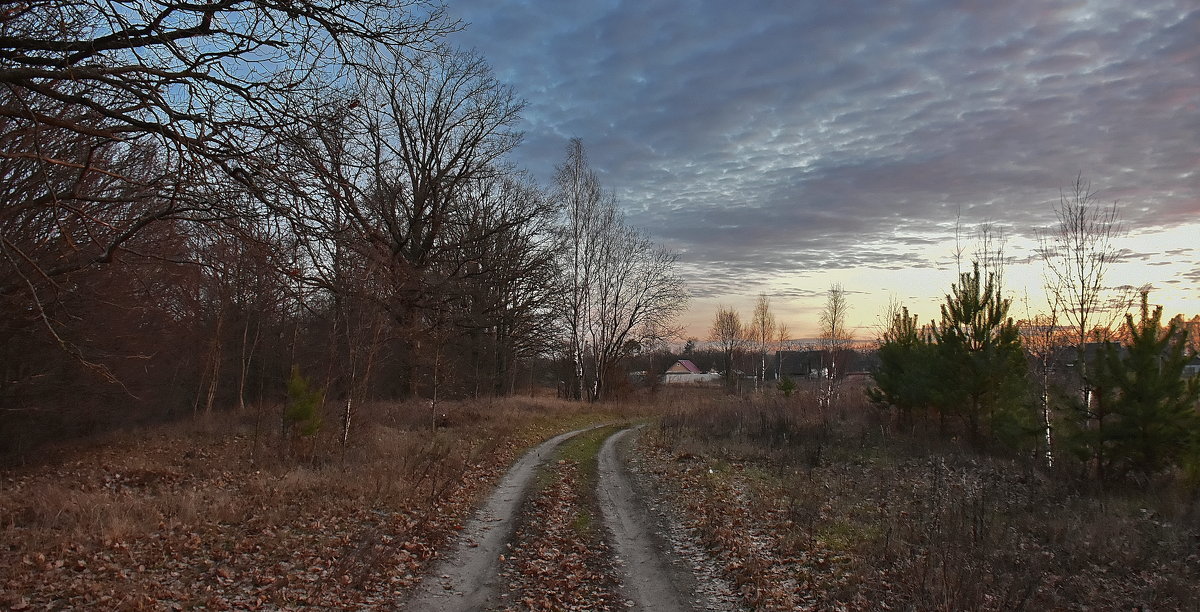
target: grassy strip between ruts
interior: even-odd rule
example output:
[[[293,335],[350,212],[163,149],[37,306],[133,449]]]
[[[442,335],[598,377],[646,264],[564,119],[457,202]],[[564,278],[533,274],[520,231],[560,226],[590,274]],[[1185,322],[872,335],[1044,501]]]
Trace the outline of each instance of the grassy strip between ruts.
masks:
[[[610,610],[623,608],[617,593],[612,556],[598,523],[597,472],[597,453],[606,439],[626,425],[609,425],[584,432],[564,443],[539,474],[535,488],[521,515],[508,558],[503,560],[501,574],[506,586],[504,596],[509,610]]]
[[[579,513],[574,526],[581,535],[586,536],[592,535],[592,531],[595,527],[594,517],[598,511],[597,488],[598,454],[601,447],[608,438],[630,425],[626,423],[600,427],[583,433],[565,442],[558,451],[557,458],[560,462],[572,462],[578,466],[578,476],[575,482],[575,490],[583,502],[579,509]],[[551,470],[544,470],[542,475],[548,475]],[[546,482],[539,479],[539,484]]]

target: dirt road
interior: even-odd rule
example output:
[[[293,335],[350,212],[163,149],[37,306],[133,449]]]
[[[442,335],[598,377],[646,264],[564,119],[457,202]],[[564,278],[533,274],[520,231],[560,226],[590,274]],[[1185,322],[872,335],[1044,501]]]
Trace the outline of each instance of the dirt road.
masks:
[[[651,484],[630,470],[636,429],[624,429],[607,438],[597,454],[597,497],[609,544],[616,555],[619,589],[627,609],[650,611],[705,610],[740,610],[731,589],[697,543],[663,508],[667,505],[653,497]],[[457,611],[509,608],[514,602],[505,595],[498,572],[523,508],[527,513],[531,505],[522,503],[540,467],[561,443],[584,430],[558,435],[528,453],[513,466],[476,517],[465,528],[455,549],[430,575],[403,608],[408,610]]]
[[[670,509],[671,505],[656,492],[657,484],[641,470],[641,460],[633,445],[640,428],[622,430],[607,439],[598,456],[599,492],[604,519],[611,532],[613,545],[620,559],[623,571],[622,581],[625,594],[637,609],[646,611],[671,610],[695,610],[736,612],[744,609],[733,585],[726,580],[720,567],[705,551],[704,547],[683,525]]]

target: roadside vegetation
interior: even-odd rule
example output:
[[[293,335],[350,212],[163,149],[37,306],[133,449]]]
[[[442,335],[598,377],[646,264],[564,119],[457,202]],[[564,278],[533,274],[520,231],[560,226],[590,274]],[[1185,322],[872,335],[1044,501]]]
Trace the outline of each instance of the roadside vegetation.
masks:
[[[736,397],[696,392],[672,400],[673,410],[639,443],[654,476],[733,578],[748,605],[760,609],[1196,609],[1200,604],[1200,560],[1194,546],[1200,535],[1200,517],[1195,488],[1165,476],[1152,487],[1102,486],[1069,467],[1048,469],[1034,458],[977,449],[964,437],[941,435],[935,422],[918,428],[898,427],[897,412],[869,403],[862,387],[846,389],[829,413],[819,411],[819,392]]]
[[[427,406],[410,403],[372,404],[361,409],[363,434],[343,452],[338,436],[331,431],[296,440],[292,452],[285,454],[276,428],[256,427],[253,417],[183,423],[121,432],[51,450],[44,464],[5,471],[0,489],[0,532],[6,545],[0,552],[0,604],[13,609],[99,607],[114,609],[160,609],[173,606],[242,609],[317,606],[392,606],[427,572],[434,554],[459,530],[478,501],[525,448],[555,433],[613,419],[638,408],[618,405],[592,406],[553,400],[515,399],[445,403],[446,413],[436,431],[429,427]]]

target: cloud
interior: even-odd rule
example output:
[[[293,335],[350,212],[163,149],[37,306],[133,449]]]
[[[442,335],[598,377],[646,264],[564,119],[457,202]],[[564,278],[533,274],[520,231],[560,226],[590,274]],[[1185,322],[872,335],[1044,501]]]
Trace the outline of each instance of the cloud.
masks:
[[[969,1],[796,3],[646,2],[565,3],[465,0],[449,9],[472,24],[457,41],[478,48],[529,103],[523,126],[527,139],[514,160],[547,183],[569,137],[581,137],[604,184],[618,194],[632,221],[681,253],[698,295],[718,294],[730,285],[819,269],[940,267],[931,247],[946,240],[959,213],[966,224],[995,220],[1026,239],[1055,220],[1051,208],[1080,171],[1105,201],[1120,201],[1125,223],[1132,228],[1168,227],[1200,217],[1200,7],[1187,0],[990,3]]]

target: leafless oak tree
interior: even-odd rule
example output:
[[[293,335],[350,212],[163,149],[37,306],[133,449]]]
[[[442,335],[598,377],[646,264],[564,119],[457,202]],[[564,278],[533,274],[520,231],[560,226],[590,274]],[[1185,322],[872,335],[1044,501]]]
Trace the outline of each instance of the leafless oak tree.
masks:
[[[275,177],[284,188],[272,207],[281,211],[305,238],[308,280],[330,291],[343,294],[357,286],[370,288],[368,295],[391,314],[407,371],[402,377],[411,394],[416,394],[423,355],[421,337],[435,332],[433,326],[455,324],[443,314],[453,311],[453,301],[461,299],[464,279],[481,277],[486,271],[478,260],[485,247],[550,209],[541,197],[496,198],[497,188],[480,186],[507,174],[500,161],[521,139],[513,128],[523,103],[506,87],[497,82],[485,62],[473,53],[447,52],[410,57],[402,53],[387,59],[377,56],[361,75],[357,87],[311,110],[311,120],[294,128],[279,157],[290,160]],[[380,278],[370,284],[346,285],[344,263],[351,259]],[[486,208],[503,202],[505,209]]]

